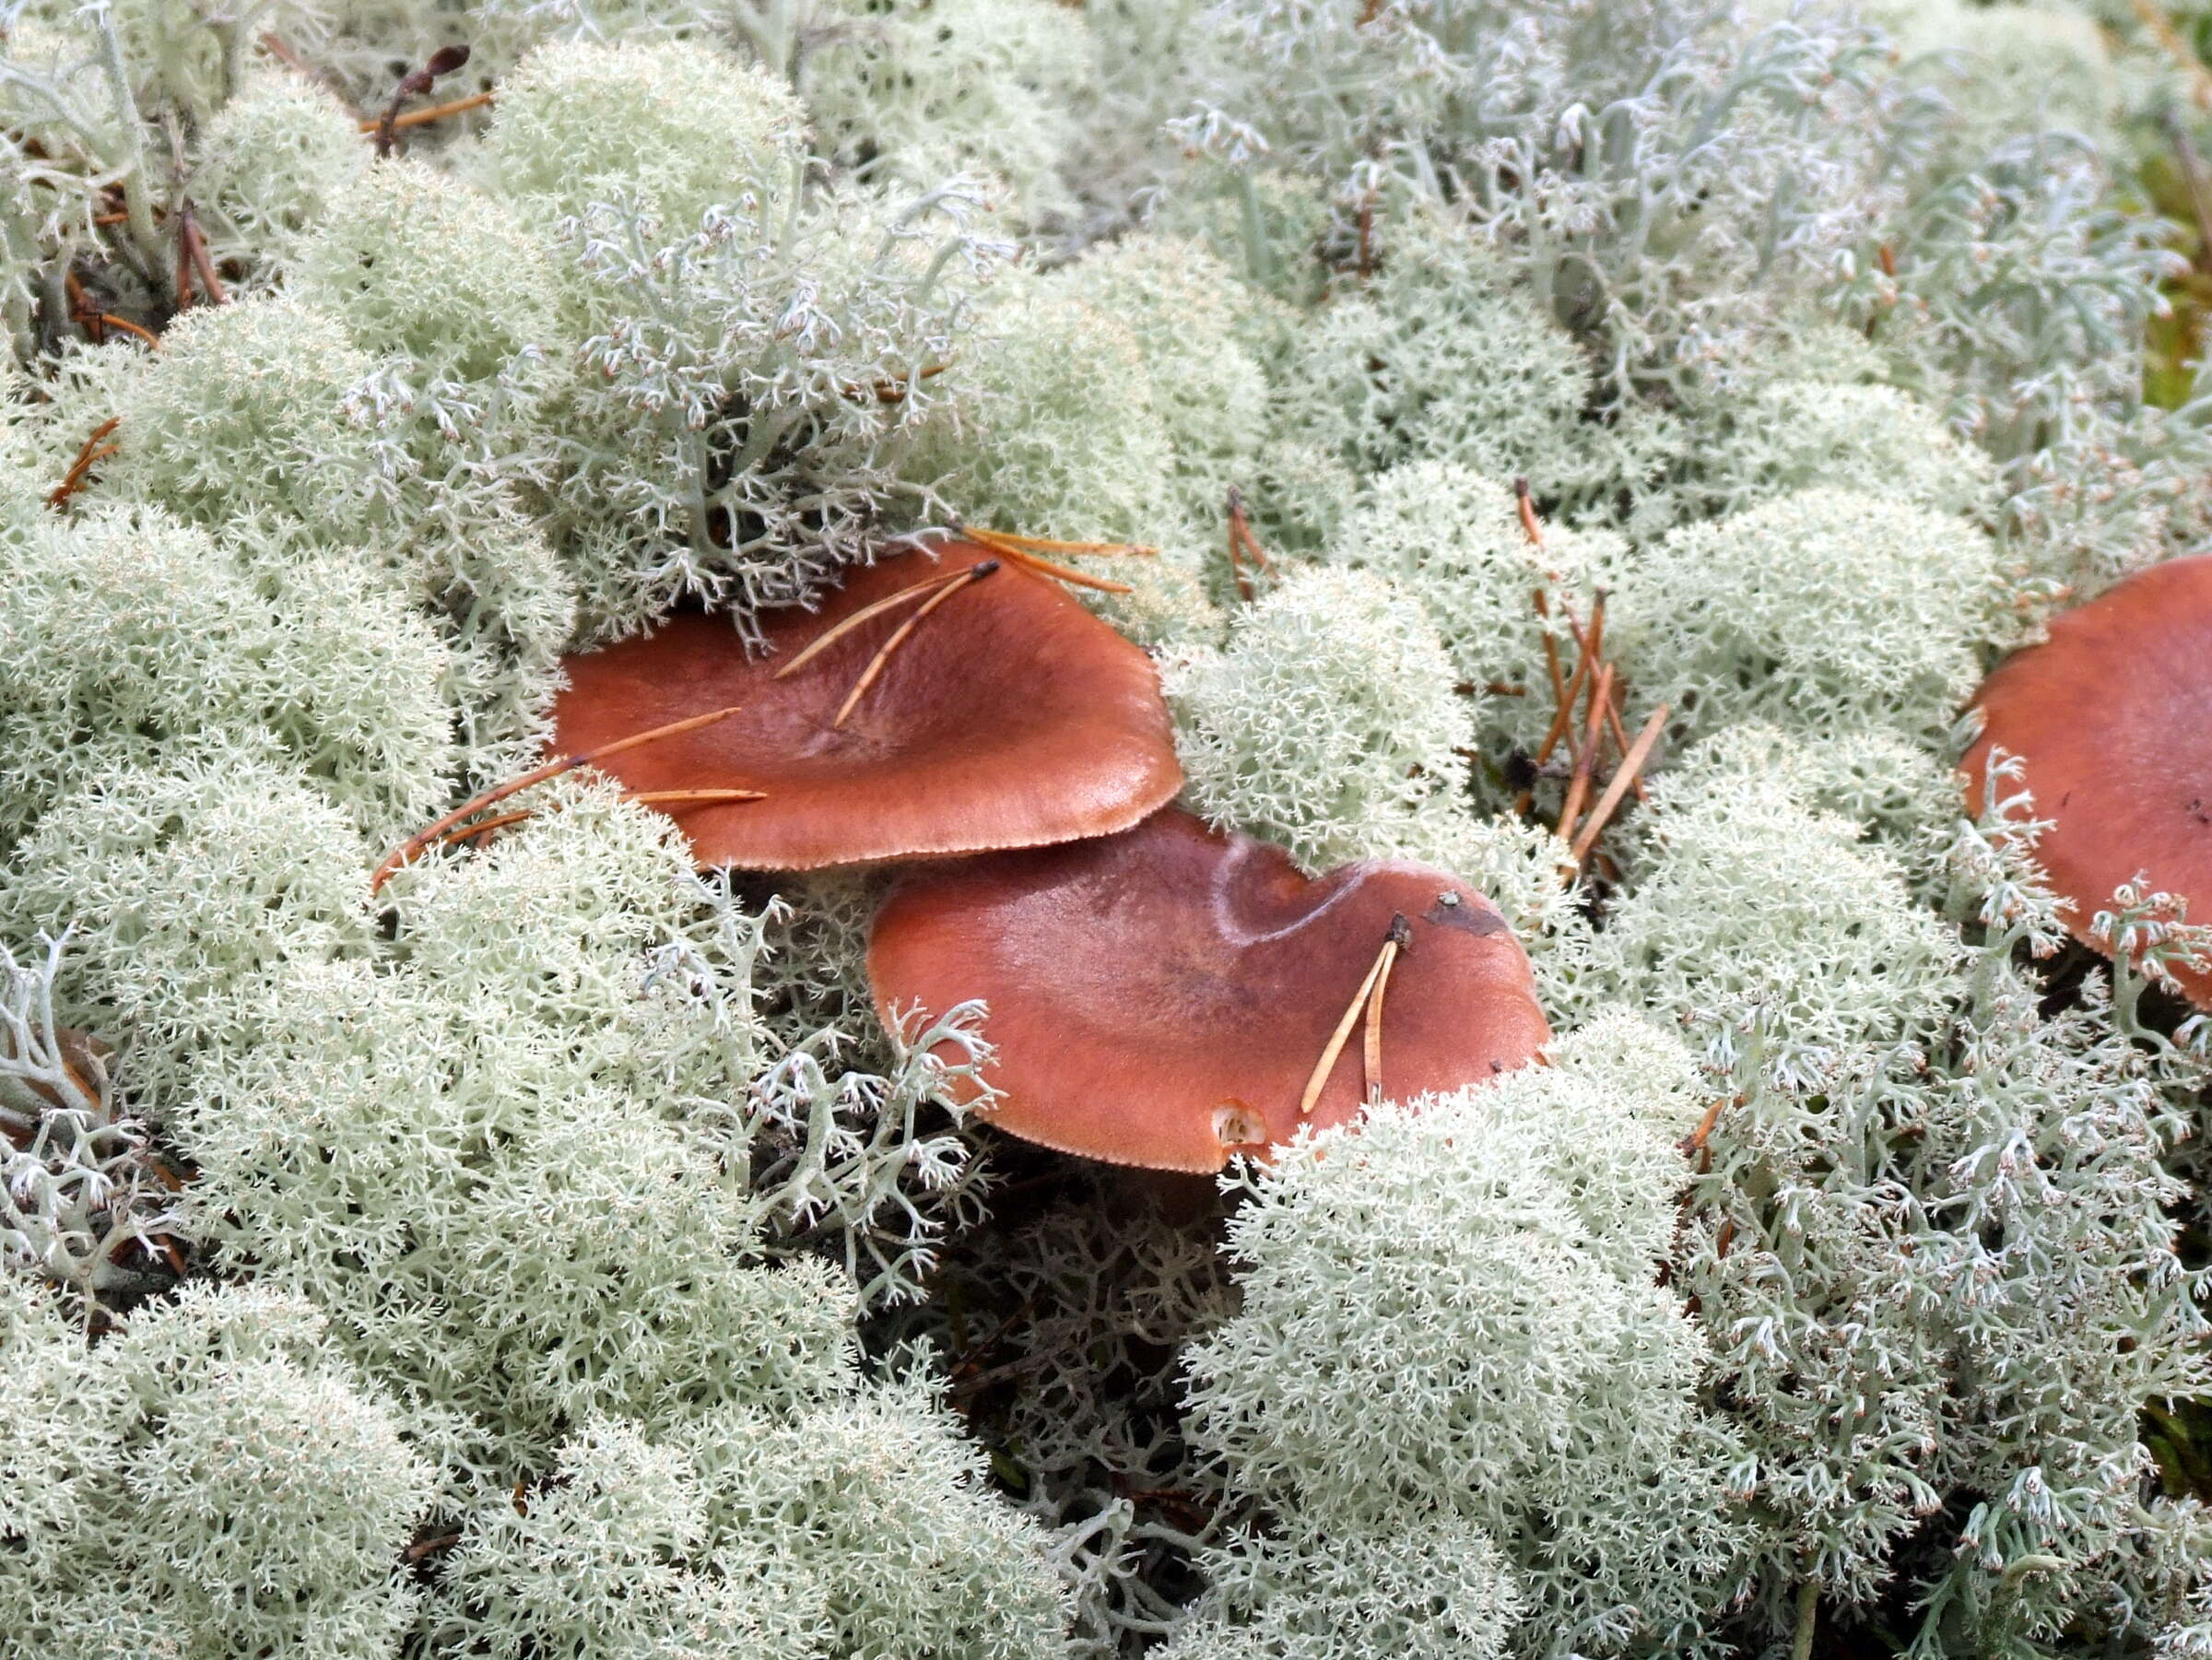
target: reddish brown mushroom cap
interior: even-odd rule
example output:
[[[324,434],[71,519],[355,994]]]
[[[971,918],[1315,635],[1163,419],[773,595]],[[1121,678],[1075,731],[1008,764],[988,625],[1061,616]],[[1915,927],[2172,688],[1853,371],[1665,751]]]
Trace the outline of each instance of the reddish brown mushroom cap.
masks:
[[[1984,683],[1972,700],[1986,716],[1982,734],[1963,758],[1970,812],[1981,812],[1992,748],[2023,758],[2036,818],[2054,821],[2035,850],[2057,891],[2074,901],[2067,926],[2086,946],[2107,950],[2088,930],[2119,886],[2146,875],[2152,888],[2187,897],[2193,921],[2212,922],[2212,557],[2196,557],[2155,566],[2053,621],[2047,641],[2015,653]],[[2212,976],[2183,971],[2178,976],[2185,995],[2200,1007],[2212,1007]]]
[[[1462,881],[1416,864],[1361,862],[1309,880],[1280,849],[1242,835],[1218,835],[1182,809],[1169,809],[1114,837],[911,872],[884,904],[872,934],[868,971],[884,1018],[919,1007],[937,1014],[970,997],[988,1002],[985,1033],[996,1051],[982,1077],[1004,1095],[987,1113],[1005,1130],[1052,1148],[1112,1162],[1196,1172],[1220,1169],[1232,1151],[1288,1141],[1301,1122],[1298,1107],[1309,1077],[1400,916],[1411,933],[1390,977],[1382,1024],[1383,1078],[1391,1099],[1457,1089],[1528,1062],[1549,1038],[1525,956],[1495,907]],[[1326,1127],[1359,1116],[1363,1096],[1360,1042],[1353,1041],[1336,1064],[1308,1123]]]
[[[831,723],[877,652],[925,601],[902,604],[864,622],[784,679],[776,673],[810,642],[870,604],[990,558],[987,550],[955,543],[859,571],[817,611],[787,610],[763,619],[771,653],[749,657],[726,620],[684,616],[654,634],[567,661],[570,685],[554,708],[556,752],[575,753],[718,706],[743,705],[739,712],[694,731],[626,750],[603,768],[633,793],[729,787],[763,791],[763,800],[673,808],[700,865],[792,870],[1041,845],[1121,830],[1171,798],[1182,783],[1169,717],[1151,660],[1053,583],[1009,563],[950,594],[892,653],[841,731]]]

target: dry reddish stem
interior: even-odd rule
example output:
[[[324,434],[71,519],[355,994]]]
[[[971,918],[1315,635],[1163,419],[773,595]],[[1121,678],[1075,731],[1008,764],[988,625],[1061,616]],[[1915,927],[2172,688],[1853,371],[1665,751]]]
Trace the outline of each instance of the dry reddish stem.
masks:
[[[1624,702],[1620,679],[1617,675],[1606,713],[1607,727],[1618,750],[1626,758],[1631,747],[1627,737],[1621,716]],[[1640,804],[1648,804],[1648,791],[1641,774],[1638,773],[1633,780],[1633,787]]]
[[[495,100],[496,91],[486,90],[447,102],[398,115],[392,119],[391,125],[394,131],[412,129],[450,116],[489,105]],[[362,120],[357,124],[364,135],[378,134],[383,125],[382,119]]]
[[[1594,683],[1583,740],[1583,748],[1572,774],[1556,832],[1562,841],[1571,842],[1583,802],[1590,784],[1602,728],[1602,709],[1608,700],[1613,671],[1611,665],[1600,665]]]
[[[487,807],[528,788],[582,767],[592,765],[641,745],[697,729],[737,713],[743,705],[731,705],[623,737],[589,751],[556,759],[484,792],[417,833],[386,856],[371,875],[371,892],[376,894],[395,872],[412,861],[455,826]]]
[[[101,442],[120,426],[121,417],[113,417],[98,426],[85,441],[62,481],[49,495],[46,505],[58,512],[83,487],[90,468],[101,459],[117,452],[119,445]]]
[[[1000,568],[998,559],[978,561],[955,581],[942,584],[893,633],[877,651],[841,705],[831,724],[833,729],[841,729],[865,693],[881,675],[891,657],[926,618],[963,587],[990,576]]]
[[[378,157],[388,157],[393,153],[401,109],[407,101],[428,91],[435,80],[465,65],[471,54],[467,44],[456,44],[439,49],[423,65],[402,78],[374,131]]]
[[[182,209],[181,220],[194,271],[204,292],[210,302],[218,306],[229,303],[229,298],[217,271],[205,236],[197,223],[194,210],[188,202]]]
[[[949,364],[933,364],[925,367],[912,375],[880,381],[876,383],[874,391],[878,401],[888,404],[903,401],[915,382],[933,378],[944,372],[949,368]]]
[[[1533,506],[1528,479],[1521,476],[1513,481],[1517,512],[1526,539],[1541,550],[1545,545],[1541,525]]]
[[[159,337],[151,331],[140,324],[111,312],[99,312],[81,313],[76,319],[80,324],[89,322],[123,331],[140,340],[150,348],[159,348]]]
[[[1729,1105],[1741,1103],[1742,1096],[1733,1098],[1718,1098],[1709,1105],[1693,1132],[1679,1144],[1681,1149],[1686,1155],[1702,1153],[1722,1114]]]
[[[1227,493],[1227,551],[1232,569],[1233,580],[1241,599],[1250,604],[1255,596],[1254,585],[1244,565],[1242,556],[1242,540],[1247,532],[1243,499],[1240,489],[1232,485]]]
[[[1619,806],[1630,783],[1639,781],[1641,769],[1663,729],[1668,708],[1663,702],[1650,716],[1632,745],[1625,745],[1623,759],[1583,829],[1574,836],[1570,854],[1578,870],[1587,858],[1595,841]]]

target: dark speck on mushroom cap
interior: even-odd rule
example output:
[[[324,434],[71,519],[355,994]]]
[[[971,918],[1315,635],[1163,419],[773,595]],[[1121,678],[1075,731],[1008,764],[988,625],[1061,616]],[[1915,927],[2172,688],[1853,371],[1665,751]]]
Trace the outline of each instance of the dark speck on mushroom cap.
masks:
[[[2188,897],[2194,920],[2212,921],[2212,557],[2194,557],[2152,567],[2053,622],[2046,642],[2018,651],[1989,677],[1973,700],[1985,717],[1982,733],[1962,759],[1970,813],[1982,811],[1988,758],[1994,747],[2023,758],[2036,817],[2054,821],[2035,850],[2056,890],[2076,901],[2067,925],[2087,945],[2089,925],[2119,885],[2147,875],[2151,887]],[[2212,976],[2184,973],[2183,989],[2198,1005],[2212,1007]]]
[[[1524,955],[1493,905],[1464,883],[1418,865],[1363,862],[1309,880],[1279,849],[1241,835],[1221,836],[1176,808],[1114,837],[915,871],[892,893],[876,924],[869,961],[879,1009],[945,1008],[971,996],[989,1002],[985,1033],[998,1052],[984,1077],[1006,1095],[991,1115],[1014,1135],[1093,1158],[1165,1169],[1213,1171],[1230,1155],[1218,1129],[1227,1102],[1265,1125],[1268,1143],[1288,1140],[1300,1124],[1296,1107],[1309,1074],[1399,915],[1409,919],[1410,940],[1394,967],[1384,1006],[1384,1077],[1392,1098],[1457,1089],[1530,1060],[1548,1037]],[[1358,1044],[1334,1071],[1310,1121],[1319,1128],[1358,1116],[1363,1101]]]

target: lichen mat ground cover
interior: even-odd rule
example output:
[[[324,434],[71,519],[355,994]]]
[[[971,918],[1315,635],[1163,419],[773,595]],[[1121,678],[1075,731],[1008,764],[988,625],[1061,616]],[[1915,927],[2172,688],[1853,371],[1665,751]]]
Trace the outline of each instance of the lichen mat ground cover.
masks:
[[[0,1654],[62,1660],[2212,1660],[2212,373],[2197,364],[2212,267],[2212,6],[1887,0],[703,0],[699,6],[0,0]]]

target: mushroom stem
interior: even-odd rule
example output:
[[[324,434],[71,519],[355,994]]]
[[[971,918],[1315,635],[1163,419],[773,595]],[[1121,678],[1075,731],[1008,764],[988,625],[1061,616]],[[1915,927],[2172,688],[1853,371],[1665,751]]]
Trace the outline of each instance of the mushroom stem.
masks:
[[[738,703],[613,740],[592,750],[556,759],[477,795],[406,840],[379,865],[371,877],[371,894],[378,893],[390,877],[454,827],[479,811],[532,786],[652,741],[683,734],[727,718],[746,706]]]
[[[1310,1116],[1362,1011],[1368,1007],[1372,991],[1396,954],[1403,917],[1394,914],[1391,931],[1362,983],[1331,1035],[1301,1094],[1299,1110],[1300,1118]]]
[[[1394,913],[1390,933],[1381,953],[1367,1003],[1363,1047],[1363,1073],[1367,1101],[1371,1106],[1382,1100],[1382,1016],[1390,975],[1396,958],[1411,942],[1410,927],[1402,913]]]
[[[971,578],[975,566],[950,572],[909,586],[861,608],[825,631],[798,653],[771,677],[778,679],[788,677],[854,630],[878,615],[921,596],[932,589],[950,586]]]
[[[1602,728],[1603,708],[1608,703],[1613,672],[1612,665],[1599,665],[1585,723],[1582,750],[1575,766],[1556,831],[1561,841],[1571,842],[1583,803],[1589,787]]]
[[[997,559],[979,561],[953,581],[944,583],[883,642],[844,700],[830,724],[833,730],[842,729],[855,707],[883,672],[892,655],[930,614],[960,589],[994,572],[1001,567]]]
[[[1669,707],[1663,703],[1650,716],[1632,745],[1626,748],[1623,759],[1587,819],[1571,842],[1571,863],[1578,869],[1587,858],[1594,842],[1618,806],[1631,783],[1640,782],[1641,770],[1663,729]]]
[[[59,511],[83,485],[90,468],[101,459],[117,452],[119,446],[101,442],[120,426],[121,417],[112,417],[97,427],[84,442],[61,483],[48,495],[46,505]]]

